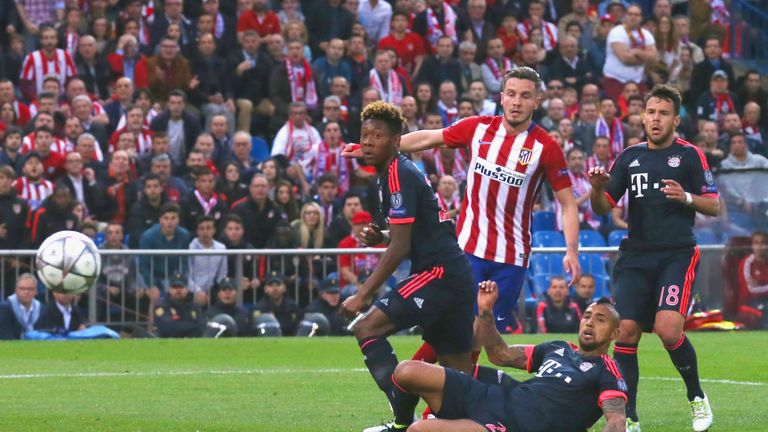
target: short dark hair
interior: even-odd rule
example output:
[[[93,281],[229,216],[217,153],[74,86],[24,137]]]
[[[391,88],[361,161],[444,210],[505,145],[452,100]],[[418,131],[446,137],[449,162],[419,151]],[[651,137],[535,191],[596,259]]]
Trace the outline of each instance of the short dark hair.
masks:
[[[541,87],[542,81],[541,77],[538,72],[531,68],[526,66],[519,66],[507,71],[504,75],[501,86],[502,92],[505,87],[506,83],[509,79],[514,78],[531,81],[535,84],[535,89],[537,93]]]
[[[8,136],[13,135],[23,135],[23,131],[20,127],[16,126],[12,126],[7,128],[3,136],[4,141]]]
[[[153,132],[152,140],[157,139],[168,138],[168,136],[167,131],[162,130],[158,130]]]
[[[682,101],[682,97],[679,91],[675,87],[665,84],[660,84],[653,87],[653,89],[645,96],[644,105],[646,107],[649,100],[654,97],[672,102],[674,107],[674,114],[679,115],[680,108]]]
[[[641,103],[644,102],[643,97],[638,95],[633,95],[628,98],[627,97],[627,102],[628,106],[632,101],[640,101]]]
[[[225,225],[231,222],[234,222],[242,226],[244,225],[243,219],[237,214],[233,213],[230,213],[225,219]]]
[[[4,176],[9,179],[14,179],[16,178],[16,174],[14,170],[11,166],[7,165],[0,165],[0,176]]]
[[[384,122],[392,135],[400,135],[404,129],[405,122],[405,118],[400,108],[392,104],[381,101],[376,101],[368,105],[363,111],[361,115],[361,121],[376,120]]]
[[[215,174],[211,168],[207,166],[203,166],[195,169],[195,173],[196,179],[198,179],[202,176],[207,175],[214,175],[215,177]]]
[[[147,183],[149,181],[157,181],[162,184],[162,180],[161,179],[158,175],[152,173],[146,174],[142,180],[142,183],[145,187]]]
[[[571,20],[569,21],[568,21],[565,28],[566,28],[566,32],[569,28],[576,26],[574,27],[578,27],[580,31],[583,31],[583,27],[581,23],[579,21],[575,20]]]
[[[43,99],[54,99],[57,97],[51,92],[41,92],[38,96],[38,100]]]
[[[583,278],[590,278],[594,281],[596,280],[594,276],[590,273],[582,273],[577,281],[579,281]]]
[[[610,298],[606,297],[601,297],[596,300],[589,305],[603,305],[607,307],[611,313],[613,321],[617,328],[621,319],[620,315],[616,309],[614,303]]]
[[[181,210],[178,204],[172,202],[168,202],[168,203],[163,204],[160,209],[160,216],[162,216],[167,213],[176,213],[178,216],[181,212]]]
[[[583,154],[585,153],[581,148],[577,147],[573,147],[567,151],[566,154],[566,160],[575,152],[580,152]]]
[[[175,90],[170,91],[168,95],[168,100],[170,100],[170,97],[174,96],[178,96],[182,98],[185,102],[187,101],[187,97],[186,93],[182,90],[178,89],[173,89]]]
[[[401,16],[407,19],[408,21],[410,18],[409,13],[401,9],[396,9],[393,13],[392,12],[391,21],[395,21],[394,20],[397,16]]]
[[[208,214],[210,215],[203,215],[199,216],[196,220],[195,226],[196,230],[202,223],[208,222],[212,222],[215,227],[215,219],[212,215]]]
[[[43,125],[36,128],[34,132],[36,134],[40,132],[44,132],[52,135],[53,133],[53,131],[47,126]]]
[[[317,185],[320,186],[324,184],[325,183],[333,183],[334,187],[338,185],[338,180],[335,175],[329,174],[324,174],[317,178]]]
[[[343,200],[343,204],[346,204],[347,201],[352,198],[356,198],[360,200],[360,201],[362,205],[362,200],[361,195],[355,192],[348,192],[344,195]]]
[[[735,131],[737,132],[730,133],[729,136],[729,143],[732,142],[733,138],[735,137],[739,137],[739,136],[745,139],[746,139],[746,135],[743,132],[739,131]]]
[[[762,237],[768,239],[768,232],[763,230],[755,230],[750,236],[750,237],[753,241],[755,238],[756,237]]]

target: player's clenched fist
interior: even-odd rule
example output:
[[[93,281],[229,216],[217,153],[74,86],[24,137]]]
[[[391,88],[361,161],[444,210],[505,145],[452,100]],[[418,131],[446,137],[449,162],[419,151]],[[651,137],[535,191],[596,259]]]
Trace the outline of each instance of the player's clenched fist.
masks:
[[[360,239],[365,245],[370,247],[378,245],[383,242],[384,238],[383,234],[380,228],[376,224],[370,223],[365,227],[363,228],[360,235]]]
[[[349,143],[342,149],[342,156],[348,158],[360,158],[363,156],[361,144]]]
[[[495,303],[498,297],[498,289],[497,285],[495,281],[487,280],[489,281],[483,281],[478,284],[478,299],[477,297],[478,309],[479,311],[488,310],[492,310]]]
[[[606,171],[604,167],[593,167],[588,171],[588,175],[590,183],[593,189],[602,189],[610,180],[610,174]]]

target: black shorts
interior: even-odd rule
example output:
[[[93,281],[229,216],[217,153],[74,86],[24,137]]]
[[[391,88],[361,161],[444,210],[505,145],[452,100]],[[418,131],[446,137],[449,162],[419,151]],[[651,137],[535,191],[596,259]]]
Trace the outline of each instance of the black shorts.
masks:
[[[396,287],[377,300],[374,305],[385,313],[398,330],[405,329],[418,325],[423,329],[423,339],[433,346],[438,355],[470,352],[474,317],[473,309],[475,301],[471,266],[464,255],[419,273],[413,274],[398,283]]]
[[[687,316],[692,300],[692,292],[699,261],[699,249],[695,247],[668,251],[623,251],[614,268],[614,294],[615,306],[622,319],[637,321],[646,331],[652,330],[655,319],[656,312],[663,310],[671,310]]]
[[[491,432],[496,432],[500,431],[513,432],[520,430],[515,419],[514,407],[510,406],[511,390],[503,386],[484,384],[463,373],[449,368],[445,368],[445,383],[443,391],[443,399],[440,411],[434,413],[437,418],[450,420],[455,419],[469,419],[485,427]]]

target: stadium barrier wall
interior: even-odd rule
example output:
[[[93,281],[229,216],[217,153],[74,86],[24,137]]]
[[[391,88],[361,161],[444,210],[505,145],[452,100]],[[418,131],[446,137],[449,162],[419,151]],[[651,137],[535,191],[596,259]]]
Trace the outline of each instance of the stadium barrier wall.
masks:
[[[155,261],[159,261],[165,268],[170,263],[180,263],[192,256],[226,256],[235,258],[235,274],[231,276],[237,281],[263,276],[268,269],[283,273],[287,280],[288,295],[305,303],[315,299],[314,286],[334,268],[338,255],[382,254],[384,249],[267,249],[214,251],[196,250],[118,250],[100,249],[102,257],[102,271],[107,260],[124,258],[129,265],[134,265],[133,286],[119,286],[119,295],[109,296],[105,286],[98,284],[85,293],[80,305],[87,310],[87,320],[90,325],[96,323],[118,326],[142,325],[152,321],[148,298],[139,299],[136,295],[137,291],[150,285],[144,276],[138,272],[138,262],[142,257],[151,258],[150,272],[154,273]],[[721,307],[723,295],[723,280],[721,274],[721,264],[726,248],[722,245],[701,245],[701,256],[695,289],[697,302],[709,308]],[[0,250],[0,284],[3,299],[14,293],[14,279],[21,273],[33,270],[35,250]],[[600,273],[611,274],[613,264],[618,255],[618,247],[582,247],[579,254],[594,254],[600,256],[601,268],[582,268],[583,273]],[[256,303],[258,294],[262,292],[260,285],[257,289],[245,288],[238,283],[238,304],[249,306]],[[519,316],[524,316],[526,302],[536,301],[533,273],[533,267],[529,271],[531,277],[521,295]],[[303,273],[302,260],[310,259],[321,267],[314,269],[316,277],[312,280]],[[565,254],[565,248],[541,247],[532,249],[532,254]],[[408,274],[408,263],[398,269],[391,281],[399,280]],[[41,295],[49,299],[49,292],[40,284]],[[537,274],[556,274],[545,269]],[[164,272],[163,277],[167,280],[172,275]],[[552,260],[553,265],[559,260]]]

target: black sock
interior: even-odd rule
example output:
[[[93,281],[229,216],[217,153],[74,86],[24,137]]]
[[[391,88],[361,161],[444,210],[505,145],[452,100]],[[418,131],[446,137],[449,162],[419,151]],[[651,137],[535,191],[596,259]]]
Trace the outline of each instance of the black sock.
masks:
[[[678,342],[672,346],[665,346],[672,361],[685,383],[687,390],[688,399],[691,401],[697,396],[703,398],[704,394],[700,385],[697,367],[697,359],[695,350],[693,346],[684,333]]]
[[[490,367],[482,366],[476,366],[474,370],[474,374],[473,378],[479,382],[487,384],[498,385],[505,387],[513,387],[520,383],[502,371]]]
[[[627,385],[627,398],[626,411],[627,417],[634,421],[638,421],[636,405],[636,400],[639,376],[639,367],[637,353],[638,344],[631,344],[618,342],[614,344],[614,360],[618,363],[622,375]]]
[[[372,337],[359,341],[360,348],[364,356],[364,360],[374,380],[382,391],[387,395],[395,417],[395,423],[402,425],[410,425],[413,421],[414,411],[418,401],[418,396],[403,391],[394,381],[393,374],[398,362],[390,343],[384,337]]]

